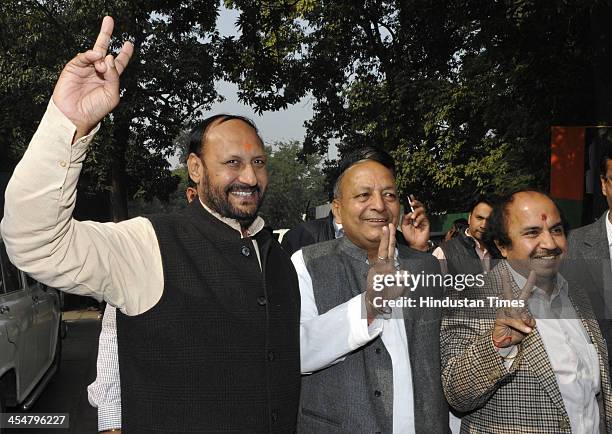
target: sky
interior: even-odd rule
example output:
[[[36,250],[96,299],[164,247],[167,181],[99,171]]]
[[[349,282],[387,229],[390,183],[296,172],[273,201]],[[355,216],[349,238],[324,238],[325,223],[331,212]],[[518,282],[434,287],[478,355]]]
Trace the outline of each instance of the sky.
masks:
[[[265,143],[270,144],[277,141],[283,141],[294,140],[303,141],[305,133],[304,122],[312,117],[312,99],[307,97],[283,110],[274,112],[268,111],[258,115],[248,106],[238,101],[237,90],[237,85],[224,81],[215,82],[216,91],[226,99],[222,102],[213,104],[209,112],[205,113],[205,116],[221,113],[228,113],[246,116],[255,122]],[[239,36],[239,30],[235,24],[238,17],[238,12],[234,10],[229,10],[221,6],[217,23],[218,30],[222,36]],[[177,166],[179,162],[178,157],[174,157],[169,159],[173,167]],[[329,158],[335,158],[335,148],[330,153]]]
[[[261,116],[256,115],[252,109],[238,101],[237,92],[237,86],[229,82],[219,81],[216,85],[216,90],[227,99],[222,103],[218,103],[212,106],[211,112],[229,112],[235,114],[245,115],[255,121],[265,142],[270,143],[275,141],[294,140],[302,141],[305,133],[304,122],[312,117],[312,101],[308,97],[282,111],[272,112],[263,112]],[[222,36],[239,36],[239,30],[235,24],[239,15],[237,11],[226,9],[222,4],[217,21],[217,28]]]

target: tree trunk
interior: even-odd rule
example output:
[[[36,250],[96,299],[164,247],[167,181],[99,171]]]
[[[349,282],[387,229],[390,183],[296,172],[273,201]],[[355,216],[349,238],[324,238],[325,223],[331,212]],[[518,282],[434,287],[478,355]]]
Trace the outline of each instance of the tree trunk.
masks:
[[[111,169],[111,189],[110,194],[111,212],[114,223],[128,219],[127,181],[126,166],[126,158],[125,154],[129,136],[129,124],[118,124],[115,130],[113,139],[115,144],[114,148],[114,152]]]

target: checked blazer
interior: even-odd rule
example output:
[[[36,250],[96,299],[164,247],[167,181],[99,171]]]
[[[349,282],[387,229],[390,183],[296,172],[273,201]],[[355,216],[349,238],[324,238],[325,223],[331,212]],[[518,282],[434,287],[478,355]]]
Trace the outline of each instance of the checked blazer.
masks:
[[[462,418],[461,433],[571,433],[570,421],[552,368],[537,326],[522,342],[512,365],[508,370],[492,344],[491,334],[496,312],[488,303],[486,296],[497,296],[502,293],[501,278],[508,270],[507,261],[501,261],[489,274],[483,287],[472,287],[462,292],[450,291],[447,295],[452,299],[468,298],[485,300],[485,308],[469,308],[447,309],[442,320],[441,333],[442,382],[445,395],[450,405],[460,411],[468,413]],[[569,297],[575,310],[597,351],[601,378],[601,393],[597,396],[600,416],[600,432],[612,432],[612,394],[610,387],[606,346],[597,323],[592,313],[588,299],[580,289],[569,287]],[[520,292],[518,286],[511,280],[512,289],[516,297]]]

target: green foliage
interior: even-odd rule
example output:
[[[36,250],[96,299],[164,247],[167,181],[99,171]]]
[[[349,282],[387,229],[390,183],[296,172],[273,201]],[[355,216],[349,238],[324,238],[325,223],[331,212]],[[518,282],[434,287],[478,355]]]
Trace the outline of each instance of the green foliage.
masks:
[[[188,176],[186,166],[181,166],[171,171],[171,174],[178,182],[176,189],[168,195],[167,199],[161,201],[158,197],[148,198],[143,195],[136,195],[133,200],[129,201],[129,217],[135,217],[141,215],[148,215],[162,213],[171,213],[183,210],[188,204],[186,197],[186,190],[188,186]]]
[[[309,155],[304,161],[298,158],[301,148],[300,144],[294,141],[284,143],[278,142],[271,147],[267,149],[269,155],[268,164],[269,182],[264,202],[261,208],[260,213],[268,225],[274,228],[291,228],[301,221],[302,214],[306,213],[309,206],[315,206],[326,202],[327,196],[323,190],[324,182],[324,176],[320,167],[321,157],[314,155]]]
[[[612,78],[607,72],[612,66],[612,31],[609,25],[612,9],[608,2],[514,0],[501,2],[473,2],[462,0],[379,0],[355,1],[226,0],[227,5],[240,11],[241,36],[222,40],[224,55],[235,60],[226,66],[227,78],[239,84],[242,98],[262,110],[276,109],[310,94],[314,101],[314,117],[308,121],[304,153],[324,155],[331,140],[339,143],[340,153],[371,143],[393,151],[398,161],[400,189],[426,199],[432,211],[464,210],[466,201],[476,192],[503,192],[511,188],[529,185],[547,189],[550,125],[588,125],[612,122]]]
[[[171,175],[166,157],[174,152],[173,140],[188,123],[201,117],[203,112],[218,97],[213,84],[220,75],[214,56],[217,37],[215,30],[218,0],[147,1],[107,0],[76,1],[60,0],[6,0],[0,3],[0,120],[0,149],[4,148],[9,161],[3,163],[10,168],[18,161],[33,133],[51,95],[54,83],[64,64],[77,53],[87,50],[93,45],[103,16],[107,13],[115,18],[115,32],[111,51],[116,51],[125,39],[132,39],[136,52],[122,78],[122,101],[110,116],[105,119],[85,164],[79,187],[84,191],[106,191],[110,193],[115,221],[127,217],[127,198],[166,198],[177,187],[177,178]]]

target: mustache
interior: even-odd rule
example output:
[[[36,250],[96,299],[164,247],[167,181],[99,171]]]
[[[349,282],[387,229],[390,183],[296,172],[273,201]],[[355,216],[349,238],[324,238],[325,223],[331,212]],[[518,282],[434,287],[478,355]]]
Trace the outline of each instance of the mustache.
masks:
[[[557,248],[549,250],[541,250],[534,253],[531,257],[532,259],[536,259],[547,256],[551,256],[551,255],[555,256],[559,256],[564,252],[559,248],[557,246]]]
[[[261,193],[261,190],[258,184],[254,186],[249,185],[241,183],[234,183],[225,188],[225,193],[229,193],[237,191],[254,192]]]

